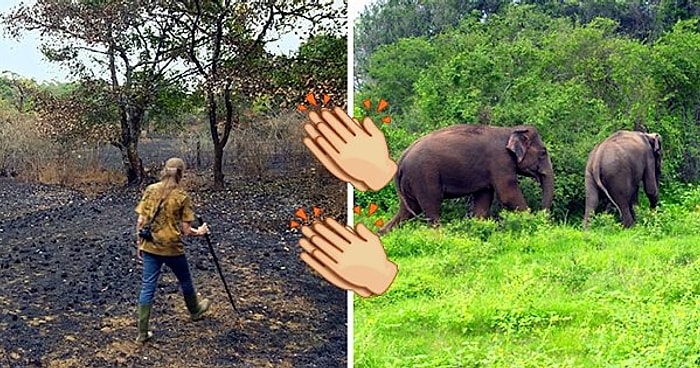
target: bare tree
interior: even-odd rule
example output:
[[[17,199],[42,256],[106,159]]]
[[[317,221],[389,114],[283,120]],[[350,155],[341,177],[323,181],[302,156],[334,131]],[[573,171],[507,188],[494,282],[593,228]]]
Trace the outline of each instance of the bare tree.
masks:
[[[184,16],[179,23],[186,31],[189,46],[186,53],[186,61],[194,67],[199,85],[206,97],[209,123],[214,149],[214,186],[220,188],[225,184],[222,168],[224,148],[228,141],[232,128],[240,122],[241,103],[262,92],[271,70],[270,56],[265,50],[265,45],[281,35],[292,32],[310,35],[345,26],[347,2],[341,4],[332,0],[269,0],[246,1],[221,0],[217,1],[192,0],[181,2]]]
[[[20,5],[2,17],[2,21],[10,35],[19,38],[23,32],[38,31],[42,40],[42,51],[48,59],[66,65],[74,77],[87,80],[104,80],[106,84],[90,83],[94,86],[107,85],[112,101],[118,107],[119,133],[111,143],[120,149],[124,168],[130,185],[140,184],[144,176],[144,169],[137,147],[145,114],[151,105],[155,92],[177,74],[172,67],[175,61],[181,56],[182,46],[172,42],[172,29],[179,20],[169,1],[147,0],[66,1],[58,0],[39,0],[33,5]]]

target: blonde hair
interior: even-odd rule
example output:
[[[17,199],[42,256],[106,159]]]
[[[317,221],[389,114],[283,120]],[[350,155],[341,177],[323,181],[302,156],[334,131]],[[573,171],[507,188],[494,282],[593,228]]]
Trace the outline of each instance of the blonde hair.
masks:
[[[162,171],[160,180],[162,184],[160,193],[161,195],[161,199],[164,199],[173,190],[180,187],[180,182],[182,178],[185,168],[185,164],[183,160],[176,157],[174,157],[167,160],[164,167]]]

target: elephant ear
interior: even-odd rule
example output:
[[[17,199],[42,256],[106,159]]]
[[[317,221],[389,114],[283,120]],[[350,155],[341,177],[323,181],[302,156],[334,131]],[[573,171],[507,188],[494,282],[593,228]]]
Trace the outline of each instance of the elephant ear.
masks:
[[[654,154],[658,156],[661,152],[661,136],[657,133],[653,133],[655,134],[647,134],[647,138],[653,150]]]
[[[524,158],[528,143],[529,139],[526,134],[528,130],[516,130],[511,133],[506,148],[515,154],[517,159],[517,163],[521,163]]]

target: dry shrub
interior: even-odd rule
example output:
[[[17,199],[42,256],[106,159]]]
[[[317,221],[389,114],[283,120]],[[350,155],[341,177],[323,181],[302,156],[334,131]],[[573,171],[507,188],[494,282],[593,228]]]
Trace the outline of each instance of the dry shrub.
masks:
[[[97,147],[73,144],[64,144],[54,151],[54,157],[41,163],[37,171],[37,180],[46,184],[55,184],[68,186],[88,190],[98,190],[102,187],[107,187],[116,184],[123,184],[126,179],[124,175],[121,171],[110,170],[104,167],[104,158]]]
[[[187,170],[183,178],[182,183],[183,188],[188,191],[192,191],[210,187],[212,179],[209,175],[205,175],[199,172],[192,170]]]
[[[311,163],[310,154],[301,141],[304,134],[303,125],[306,119],[304,115],[294,111],[284,111],[264,116],[259,116],[250,118],[232,131],[227,151],[233,167],[241,174],[247,176],[261,177],[282,175],[286,176],[298,174]]]
[[[30,114],[23,114],[8,106],[4,101],[0,100],[0,174],[9,174],[32,178],[36,178],[40,165],[51,157],[56,145],[40,134],[37,125],[37,118]]]
[[[37,117],[30,113],[20,113],[0,102],[0,174],[15,174],[22,179],[41,182],[47,184],[56,184],[69,186],[111,184],[119,183],[124,180],[123,174],[105,169],[102,163],[103,161],[97,149],[83,145],[57,143],[44,135],[39,130]]]
[[[271,179],[275,182],[283,182],[287,185],[303,191],[299,196],[313,205],[318,205],[337,218],[344,219],[346,196],[346,184],[335,177],[315,158],[302,141],[305,134],[303,127],[307,115],[294,111],[279,113],[257,119],[254,123],[232,133],[230,145],[231,156],[245,178],[249,179],[253,177]]]
[[[265,115],[244,115],[240,124],[232,128],[224,153],[224,172],[227,176],[267,178],[276,176],[305,175],[307,170],[312,168],[316,161],[301,141],[304,134],[303,125],[306,120],[305,115],[295,111],[284,111]],[[178,138],[178,153],[185,161],[188,168],[199,169],[209,168],[213,162],[213,146],[208,123],[202,122],[190,125],[181,131]]]
[[[185,162],[188,168],[196,170],[211,166],[210,157],[213,157],[213,145],[208,124],[194,121],[184,129],[180,130],[178,138],[178,147],[179,155]]]
[[[333,208],[334,213],[344,213],[344,205],[346,197],[346,185],[328,172],[303,144],[302,139],[305,134],[303,125],[306,121],[306,115],[295,111],[285,111],[266,115],[247,115],[244,121],[232,130],[224,154],[224,173],[228,178],[245,182],[257,180],[279,183],[304,190],[303,196],[313,203],[329,210]],[[189,168],[209,169],[213,160],[213,147],[208,124],[204,122],[199,124],[194,124],[181,132],[179,139],[179,153]],[[211,175],[194,174],[197,170],[189,171],[185,181],[187,187],[202,187],[211,183]],[[199,155],[197,155],[197,142],[199,142]],[[197,166],[197,156],[201,164]]]

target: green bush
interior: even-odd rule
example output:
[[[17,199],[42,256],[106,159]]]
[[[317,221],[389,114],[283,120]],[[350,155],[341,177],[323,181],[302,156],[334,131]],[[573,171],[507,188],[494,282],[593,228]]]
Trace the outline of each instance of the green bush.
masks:
[[[504,231],[513,235],[531,234],[551,228],[551,224],[546,211],[540,211],[536,213],[533,213],[525,211],[520,212],[510,211],[503,211],[500,213],[501,219],[501,229]]]
[[[449,222],[444,227],[445,231],[452,233],[463,234],[466,236],[484,241],[487,241],[495,233],[499,230],[499,225],[495,220],[489,219],[480,219],[471,218],[467,219],[463,219]]]

